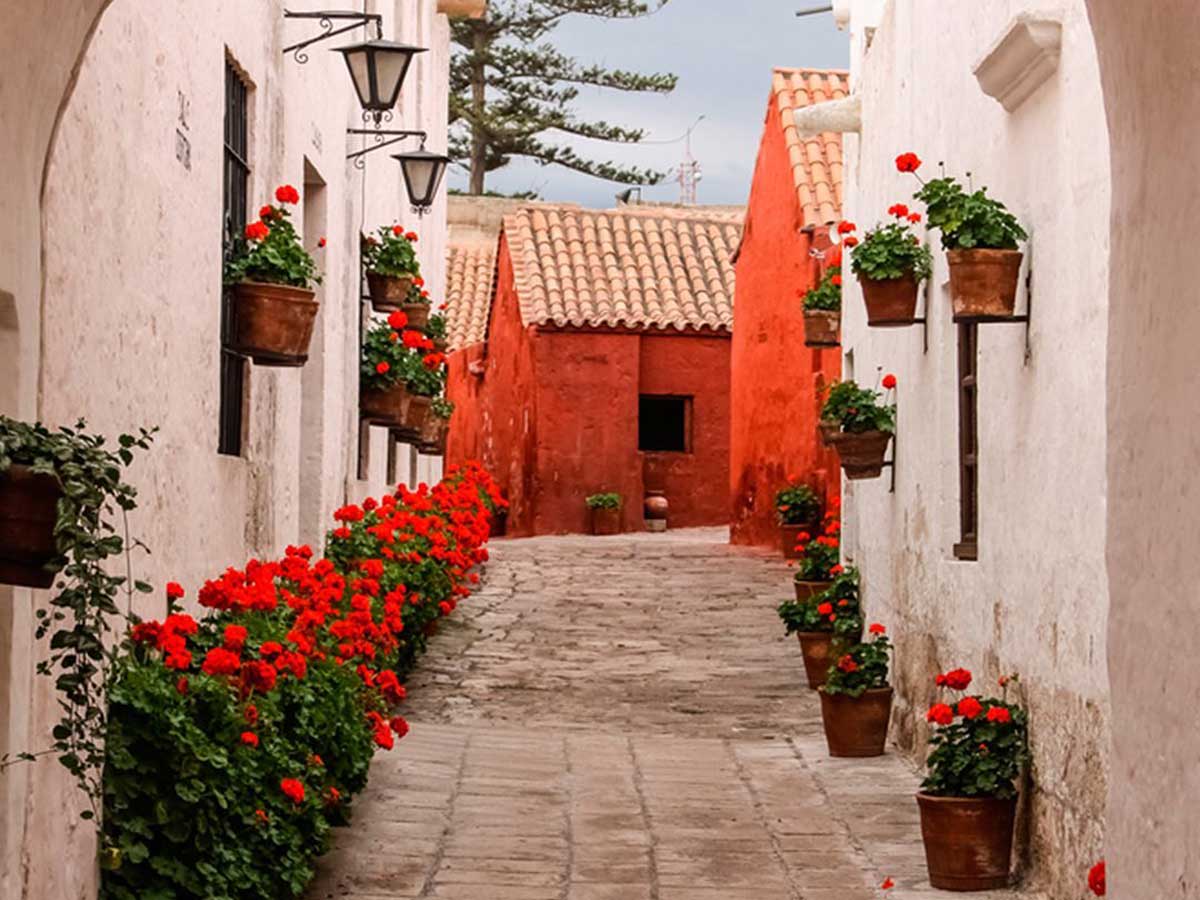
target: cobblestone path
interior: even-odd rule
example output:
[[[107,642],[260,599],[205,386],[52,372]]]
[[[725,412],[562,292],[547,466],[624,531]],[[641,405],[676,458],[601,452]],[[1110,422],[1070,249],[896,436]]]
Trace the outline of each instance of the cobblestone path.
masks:
[[[870,900],[886,876],[897,882],[890,900],[933,897],[925,877],[911,769],[895,756],[859,761],[830,760],[826,753],[816,696],[805,688],[798,645],[784,636],[773,609],[789,589],[790,569],[765,554],[726,546],[721,530],[688,530],[608,538],[558,537],[496,542],[483,586],[446,622],[410,682],[409,735],[374,764],[371,784],[323,865],[310,900],[394,900]]]

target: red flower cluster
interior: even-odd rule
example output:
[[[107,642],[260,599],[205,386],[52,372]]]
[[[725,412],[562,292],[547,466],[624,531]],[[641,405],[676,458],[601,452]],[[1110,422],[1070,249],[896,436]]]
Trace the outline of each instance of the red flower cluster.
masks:
[[[277,188],[275,195],[277,202],[294,205],[300,202],[300,195],[296,188],[290,185],[284,185]]]
[[[968,688],[972,680],[972,674],[967,670],[959,668],[937,676],[935,680],[937,686],[944,686],[952,689],[962,691]]]
[[[1106,896],[1106,864],[1105,860],[1101,859],[1090,870],[1088,876],[1088,886],[1094,895],[1099,896]]]
[[[919,157],[915,153],[907,152],[900,155],[896,158],[896,164],[898,172],[907,173],[916,172],[922,163]]]

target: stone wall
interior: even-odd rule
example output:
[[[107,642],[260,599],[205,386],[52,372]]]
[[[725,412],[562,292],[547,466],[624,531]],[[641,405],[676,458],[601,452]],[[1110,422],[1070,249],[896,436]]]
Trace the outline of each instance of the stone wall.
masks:
[[[3,192],[5,251],[0,258],[0,412],[57,425],[85,416],[91,429],[111,435],[143,424],[161,429],[153,449],[130,472],[142,500],[129,525],[155,552],[135,561],[138,578],[181,581],[193,592],[202,579],[252,556],[277,554],[289,543],[319,540],[332,508],[387,486],[387,433],[371,428],[369,463],[360,480],[357,425],[358,239],[359,229],[398,220],[421,232],[420,251],[427,282],[436,299],[444,283],[445,199],[419,224],[409,210],[396,163],[385,151],[371,156],[361,172],[343,158],[365,141],[344,133],[363,122],[342,57],[328,49],[356,40],[356,33],[313,47],[306,67],[283,55],[282,47],[320,32],[316,21],[284,21],[282,0],[249,4],[220,0],[165,6],[138,0],[116,0],[97,20],[102,3],[34,4],[0,37],[0,110],[7,139],[0,160],[21,194]],[[320,316],[305,369],[248,368],[244,451],[240,457],[217,455],[224,85],[225,58],[233,59],[251,85],[250,211],[269,201],[277,184],[292,183],[305,195],[295,223],[324,271]],[[18,898],[88,898],[96,889],[92,827],[76,818],[80,802],[72,781],[52,759],[0,776],[0,896]],[[33,674],[32,612],[46,594],[0,587],[0,698],[4,705],[0,752],[41,748],[58,713],[47,684]],[[413,63],[392,128],[426,128],[433,150],[445,145],[449,23],[432,0],[380,0],[369,7],[384,15],[386,36],[432,48]],[[437,478],[441,460],[421,459],[414,468],[403,446],[398,478]],[[144,603],[141,613],[160,614],[156,600]],[[86,54],[76,57],[96,22]]]
[[[858,286],[848,277],[844,301],[844,373],[870,386],[886,371],[899,377],[896,491],[888,493],[889,478],[846,484],[845,555],[862,569],[867,615],[888,624],[897,636],[895,737],[912,756],[922,759],[928,730],[922,714],[933,697],[933,673],[959,664],[975,671],[979,690],[990,690],[1001,673],[1020,673],[1022,698],[1030,706],[1033,761],[1022,869],[1054,897],[1078,896],[1082,875],[1101,852],[1109,765],[1109,687],[1106,660],[1106,357],[1110,194],[1108,144],[1094,42],[1082,0],[1065,4],[1009,1],[986,4],[891,3],[878,19],[874,2],[855,4],[851,22],[854,90],[862,96],[862,136],[847,136],[847,218],[870,228],[894,202],[909,202],[917,182],[894,168],[897,154],[913,150],[925,161],[921,175],[936,176],[939,162],[1006,202],[1029,229],[1034,302],[1027,360],[1025,327],[1011,323],[978,325],[979,560],[961,562],[951,551],[959,536],[957,327],[951,322],[945,258],[933,234],[935,269],[929,303],[928,353],[920,329],[868,329]],[[1062,19],[1062,55],[1055,73],[1011,113],[982,91],[971,70],[1018,13],[1057,15]]]

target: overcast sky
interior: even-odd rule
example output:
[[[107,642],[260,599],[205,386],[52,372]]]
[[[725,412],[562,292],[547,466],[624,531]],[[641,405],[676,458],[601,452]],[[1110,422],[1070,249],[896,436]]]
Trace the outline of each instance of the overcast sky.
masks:
[[[659,12],[643,19],[614,22],[573,15],[552,36],[557,46],[582,62],[646,72],[673,72],[680,78],[674,93],[633,95],[613,91],[585,90],[574,105],[578,116],[646,129],[648,140],[670,140],[683,134],[700,114],[706,117],[692,133],[692,152],[704,170],[697,197],[700,203],[745,203],[760,138],[773,66],[840,68],[848,66],[848,36],[835,28],[830,13],[796,19],[796,9],[828,4],[815,0],[672,0]],[[545,199],[608,207],[622,187],[554,166],[544,167],[520,158],[502,170],[489,174],[487,188],[505,192],[535,190]],[[617,145],[582,140],[574,142],[578,153],[665,171],[676,166],[683,156],[684,143]],[[670,180],[644,191],[645,199],[677,201],[680,185]],[[466,185],[465,173],[453,171],[449,186],[461,189]]]

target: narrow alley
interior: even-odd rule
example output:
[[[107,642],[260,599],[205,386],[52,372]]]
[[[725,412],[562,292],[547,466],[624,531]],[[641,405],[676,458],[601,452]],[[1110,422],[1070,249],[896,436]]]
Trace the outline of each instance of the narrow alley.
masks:
[[[816,695],[805,687],[799,647],[784,636],[773,608],[788,587],[789,569],[772,556],[728,546],[719,528],[607,538],[553,537],[495,542],[482,589],[445,622],[410,683],[410,733],[392,754],[377,757],[370,785],[322,866],[310,900],[384,900],[427,897],[450,900],[869,900],[887,877],[896,882],[892,900],[932,896],[926,880],[911,767],[895,756],[864,760],[832,760],[826,753]]]

